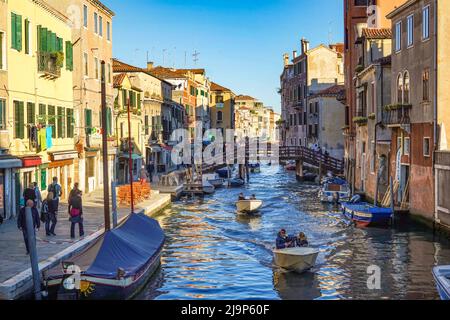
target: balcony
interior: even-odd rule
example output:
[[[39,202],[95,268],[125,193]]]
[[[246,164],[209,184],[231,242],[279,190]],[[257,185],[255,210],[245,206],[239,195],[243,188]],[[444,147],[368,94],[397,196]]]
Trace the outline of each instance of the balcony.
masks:
[[[393,105],[389,105],[384,107],[383,116],[383,123],[389,126],[393,126],[410,125],[410,112],[413,105],[407,104],[395,104]]]
[[[64,55],[61,53],[38,52],[38,72],[44,74],[43,77],[50,79],[55,79],[61,77],[61,59],[64,60]]]

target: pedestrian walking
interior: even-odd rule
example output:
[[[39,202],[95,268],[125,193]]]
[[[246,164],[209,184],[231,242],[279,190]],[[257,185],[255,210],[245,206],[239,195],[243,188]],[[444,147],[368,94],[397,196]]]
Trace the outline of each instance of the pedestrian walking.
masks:
[[[30,199],[26,202],[26,206],[21,208],[18,217],[17,221],[17,225],[18,229],[22,231],[25,244],[26,248],[26,252],[28,256],[30,254],[29,249],[28,238],[28,234],[26,222],[26,209],[27,208],[25,207],[31,208],[32,213],[33,227],[33,231],[34,233],[36,229],[39,230],[40,226],[40,222],[38,210],[35,207],[34,201]]]
[[[69,199],[69,207],[68,207],[70,218],[71,226],[70,235],[73,240],[75,237],[75,228],[77,223],[79,227],[79,233],[80,237],[84,236],[83,216],[82,195],[82,191],[73,189],[71,193],[73,195]]]
[[[27,187],[23,193],[24,200],[25,206],[28,201],[28,200],[32,200],[34,204],[35,202],[36,204],[36,194],[34,189],[34,185],[32,184],[28,186]]]
[[[45,221],[45,225],[46,235],[48,236],[52,236],[50,235],[56,236],[55,231],[54,233],[57,222],[57,210],[56,203],[55,201],[53,192],[49,192],[46,199],[44,201],[42,207],[42,211]]]
[[[140,172],[140,180],[141,184],[147,183],[148,181],[148,174],[146,169],[144,165],[142,165]]]
[[[58,178],[54,176],[52,184],[50,184],[47,191],[52,193],[54,198],[53,197],[55,207],[55,211],[58,212],[59,204],[59,200],[62,194],[62,190],[60,185],[58,183]]]
[[[35,192],[35,204],[38,210],[41,210],[42,204],[42,197],[41,192],[38,186],[37,182],[34,182],[33,184],[33,188]]]
[[[77,182],[73,184],[75,185],[74,186],[72,190],[70,191],[69,196],[69,202],[72,197],[76,196],[77,193],[82,191],[79,188],[79,183]]]

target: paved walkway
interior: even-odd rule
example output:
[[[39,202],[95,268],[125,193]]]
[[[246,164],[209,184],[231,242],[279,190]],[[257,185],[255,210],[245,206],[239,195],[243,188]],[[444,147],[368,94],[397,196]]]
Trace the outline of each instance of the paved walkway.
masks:
[[[63,203],[60,204],[58,219],[58,223],[55,232],[58,236],[47,237],[45,234],[45,227],[43,224],[37,234],[37,249],[41,270],[49,265],[42,262],[51,261],[54,266],[55,260],[55,254],[61,258],[70,254],[71,249],[76,250],[87,245],[103,232],[104,225],[103,204],[103,190],[99,190],[89,195],[83,197],[83,202],[85,237],[82,239],[78,238],[78,225],[75,230],[77,238],[73,240],[70,237],[70,226],[67,205]],[[0,227],[0,299],[5,298],[12,298],[1,294],[5,286],[11,286],[15,279],[30,268],[30,258],[26,253],[25,244],[23,240],[22,234],[17,228],[16,220],[7,220]],[[144,210],[146,214],[153,214],[170,204],[170,196],[153,192],[150,199],[138,205],[135,211],[138,212]],[[130,213],[130,209],[125,207],[119,207],[118,212],[118,219],[124,218]],[[29,275],[25,274],[23,276],[27,277]]]

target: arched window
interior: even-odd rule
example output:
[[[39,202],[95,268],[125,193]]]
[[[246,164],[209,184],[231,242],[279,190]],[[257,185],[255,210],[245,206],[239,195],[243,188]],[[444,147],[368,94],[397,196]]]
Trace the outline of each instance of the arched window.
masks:
[[[410,79],[409,72],[407,71],[405,71],[404,76],[404,92],[403,103],[405,104],[409,104],[410,102]]]
[[[218,111],[217,114],[217,121],[223,121],[223,112],[222,111]]]
[[[397,80],[397,103],[401,104],[402,102],[403,104],[403,75],[401,74],[399,74]]]

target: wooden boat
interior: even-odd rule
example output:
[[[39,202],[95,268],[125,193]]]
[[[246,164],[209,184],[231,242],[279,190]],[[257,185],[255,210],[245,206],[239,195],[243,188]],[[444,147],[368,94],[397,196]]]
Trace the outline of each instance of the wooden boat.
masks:
[[[298,273],[302,273],[314,267],[319,251],[315,249],[311,248],[303,247],[293,247],[295,248],[277,249],[273,251],[275,264],[280,267],[289,271],[293,271]]]
[[[435,280],[437,289],[439,293],[441,300],[446,300],[446,301],[450,300],[450,265],[446,266],[438,266],[434,267],[432,272]]]
[[[229,183],[231,187],[240,187],[244,185],[245,185],[245,181],[242,179],[238,178],[234,178],[229,180]]]
[[[212,184],[207,181],[206,181],[204,182],[203,183],[203,192],[206,194],[213,194],[215,192],[215,188]]]
[[[238,212],[245,213],[252,213],[256,212],[262,207],[263,203],[263,201],[259,200],[241,200],[237,202],[236,201],[237,210]]]
[[[348,202],[351,197],[351,192],[349,184],[345,180],[338,178],[331,178],[333,179],[328,179],[324,182],[322,187],[319,193],[319,197],[322,202],[334,203],[335,202]]]
[[[203,178],[204,183],[205,181],[214,186],[215,188],[219,188],[223,186],[224,180],[223,178],[220,178],[218,174],[205,174],[204,173]]]
[[[232,173],[228,171],[230,170],[229,169],[225,167],[225,168],[220,169],[215,172],[219,175],[220,178],[228,178],[229,176],[229,172],[230,174]]]
[[[354,222],[358,227],[381,226],[388,226],[391,221],[393,216],[393,212],[391,208],[386,208],[376,207],[368,203],[364,202],[353,203],[349,202],[344,202],[340,205],[342,206],[343,213],[346,217]]]
[[[66,300],[68,295],[75,295],[77,299],[110,300],[120,300],[129,299],[139,293],[159,266],[161,253],[165,238],[164,233],[157,221],[142,214],[132,214],[119,227],[105,233],[86,249],[69,260],[45,272],[44,282],[50,297],[56,296]],[[63,285],[72,274],[66,266],[76,266],[79,270],[79,283],[78,288],[68,290],[67,285]]]

